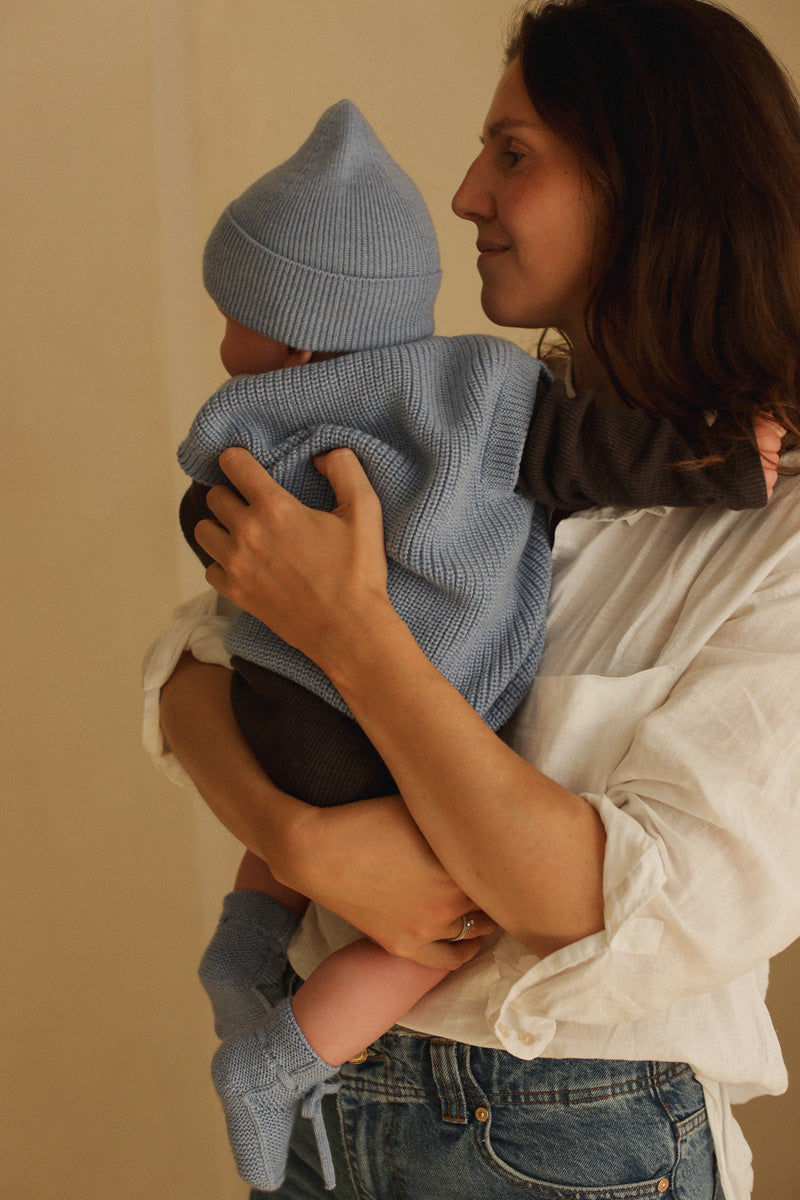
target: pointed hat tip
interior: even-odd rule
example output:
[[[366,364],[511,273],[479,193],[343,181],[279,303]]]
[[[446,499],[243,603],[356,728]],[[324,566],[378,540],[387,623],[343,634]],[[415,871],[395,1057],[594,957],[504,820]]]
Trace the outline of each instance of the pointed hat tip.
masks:
[[[317,124],[317,129],[326,127],[330,123],[340,120],[344,123],[345,127],[352,126],[358,126],[369,129],[374,135],[374,131],[363,114],[354,102],[348,99],[342,99],[331,106],[323,113]]]

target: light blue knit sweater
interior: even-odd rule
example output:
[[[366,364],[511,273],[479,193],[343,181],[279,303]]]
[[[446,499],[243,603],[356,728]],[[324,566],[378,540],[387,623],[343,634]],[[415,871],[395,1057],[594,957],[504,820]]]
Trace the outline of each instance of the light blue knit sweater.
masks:
[[[388,595],[423,651],[494,729],[503,724],[523,699],[534,678],[542,648],[550,579],[550,557],[544,511],[518,487],[519,466],[537,385],[547,368],[507,341],[481,336],[425,339],[261,375],[236,377],[219,389],[201,409],[177,454],[183,470],[203,484],[225,482],[216,459],[231,444],[247,448],[283,486],[308,505],[329,510],[335,505],[329,484],[313,467],[312,456],[343,445],[355,450],[382,503],[388,561]],[[321,669],[251,616],[244,613],[233,622],[227,641],[228,651],[294,680],[346,713],[348,708]]]

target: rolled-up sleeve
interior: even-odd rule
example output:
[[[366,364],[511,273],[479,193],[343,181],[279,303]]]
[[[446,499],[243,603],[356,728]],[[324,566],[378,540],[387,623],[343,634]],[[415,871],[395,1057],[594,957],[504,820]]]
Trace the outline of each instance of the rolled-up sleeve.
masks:
[[[491,990],[487,1015],[503,1045],[525,1058],[543,1052],[558,1021],[607,1027],[633,1021],[718,990],[754,971],[800,935],[800,730],[797,683],[800,678],[800,570],[787,568],[773,572],[705,641],[684,670],[661,666],[624,679],[584,678],[542,681],[541,696],[529,720],[545,722],[536,735],[547,739],[547,723],[566,746],[564,772],[569,772],[571,706],[596,706],[592,737],[596,755],[603,760],[603,728],[607,725],[624,751],[606,771],[601,762],[593,770],[605,776],[604,787],[581,791],[601,816],[607,836],[604,876],[605,929],[538,961],[507,938],[497,948],[498,981]],[[580,738],[572,742],[581,776]]]
[[[230,659],[225,647],[225,634],[236,610],[210,589],[184,603],[175,611],[172,622],[147,649],[143,664],[143,746],[154,762],[174,782],[186,787],[193,787],[190,778],[164,741],[160,724],[160,690],[172,674],[182,653],[188,652],[200,661],[230,668]]]

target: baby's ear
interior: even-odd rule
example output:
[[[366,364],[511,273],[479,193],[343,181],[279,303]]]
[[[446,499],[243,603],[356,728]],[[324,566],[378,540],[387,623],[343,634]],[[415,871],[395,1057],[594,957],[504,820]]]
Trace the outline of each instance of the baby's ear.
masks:
[[[301,365],[305,365],[311,361],[313,355],[313,351],[307,350],[299,350],[287,345],[286,348],[286,360],[284,365],[287,367]]]

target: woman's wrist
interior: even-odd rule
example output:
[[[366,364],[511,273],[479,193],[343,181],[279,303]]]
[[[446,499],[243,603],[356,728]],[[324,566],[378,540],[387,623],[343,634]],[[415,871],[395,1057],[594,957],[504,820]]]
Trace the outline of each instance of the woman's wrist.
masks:
[[[314,659],[349,706],[357,705],[361,693],[369,691],[373,680],[379,680],[386,669],[402,655],[422,654],[409,629],[394,609],[386,593],[366,598],[362,595],[340,605],[336,614],[332,615],[329,628],[320,630],[318,646],[315,650]]]

